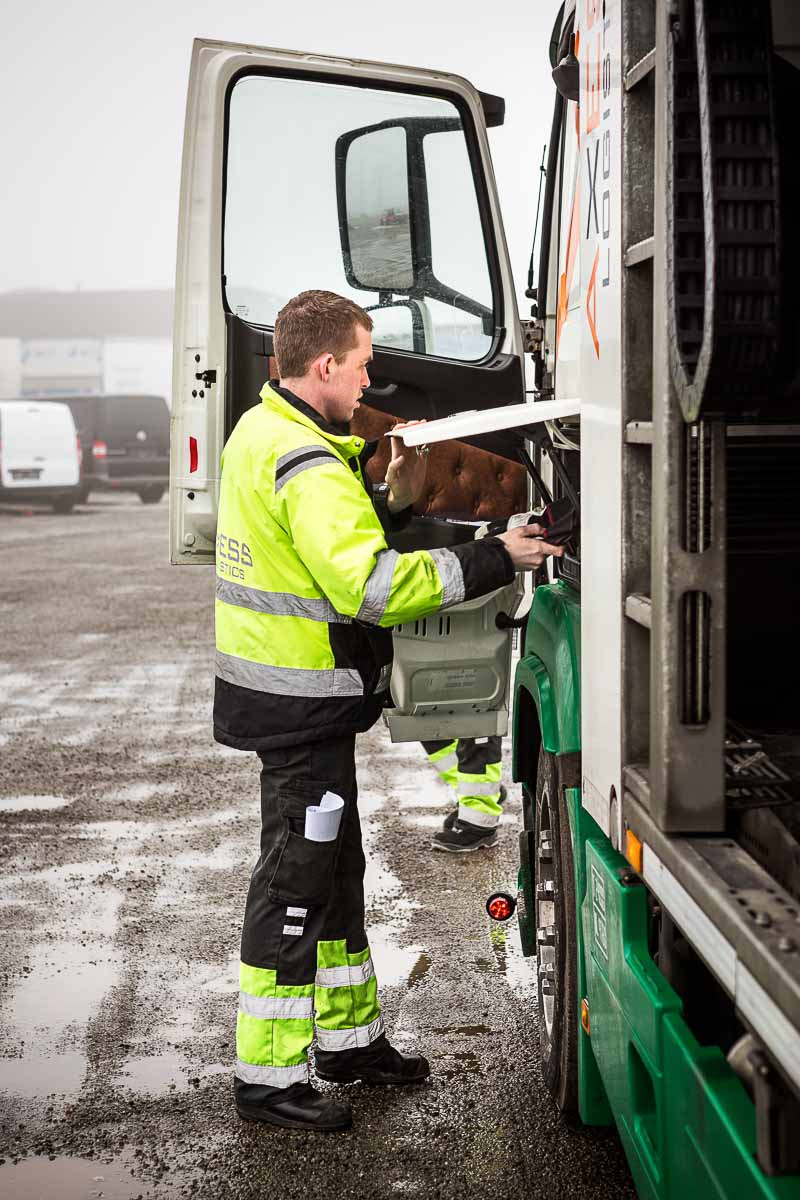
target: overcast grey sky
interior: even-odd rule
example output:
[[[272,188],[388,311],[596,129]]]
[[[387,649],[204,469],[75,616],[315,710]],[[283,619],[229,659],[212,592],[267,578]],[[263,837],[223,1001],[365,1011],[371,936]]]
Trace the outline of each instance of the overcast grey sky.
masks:
[[[490,135],[518,291],[523,287],[534,217],[539,159],[548,133],[554,93],[547,56],[548,39],[558,6],[557,0],[508,0],[491,6],[484,0],[371,0],[296,0],[280,4],[267,0],[173,0],[103,1],[30,0],[6,16],[5,60],[0,82],[3,119],[0,135],[2,244],[0,288],[164,288],[173,284],[179,175],[187,75],[192,41],[196,36],[440,68],[466,76],[476,87],[506,97],[507,124]]]

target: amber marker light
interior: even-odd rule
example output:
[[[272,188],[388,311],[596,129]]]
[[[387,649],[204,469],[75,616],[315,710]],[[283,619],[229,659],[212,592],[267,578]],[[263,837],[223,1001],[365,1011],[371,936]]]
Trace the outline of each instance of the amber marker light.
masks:
[[[491,918],[496,921],[508,921],[513,915],[515,910],[516,904],[515,900],[509,895],[505,893],[495,893],[489,897],[486,903],[486,911]]]
[[[590,1017],[588,1000],[584,997],[581,1002],[581,1024],[583,1029],[587,1036],[590,1036]]]
[[[629,863],[638,874],[642,874],[643,852],[643,843],[630,829],[626,829],[626,850],[625,855]]]

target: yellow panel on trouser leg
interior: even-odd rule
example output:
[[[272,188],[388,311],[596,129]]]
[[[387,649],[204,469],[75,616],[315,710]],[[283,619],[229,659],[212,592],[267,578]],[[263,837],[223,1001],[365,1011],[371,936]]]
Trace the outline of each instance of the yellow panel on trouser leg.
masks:
[[[315,991],[317,1042],[320,1049],[327,1050],[352,1049],[370,1044],[384,1031],[377,994],[377,986],[369,948],[352,954],[347,953],[345,940],[318,942],[318,966]]]
[[[441,779],[446,783],[452,786],[456,785],[458,772],[457,741],[453,741],[442,748],[427,755],[428,761],[434,765]]]
[[[313,1037],[313,984],[282,986],[275,984],[276,972],[242,963],[240,967],[239,1011],[237,1017],[237,1077],[245,1082],[280,1087],[308,1080],[308,1050]]]
[[[459,772],[457,786],[459,805],[459,818],[480,826],[491,828],[498,824],[503,809],[500,803],[500,788],[501,764],[488,764],[483,774]]]

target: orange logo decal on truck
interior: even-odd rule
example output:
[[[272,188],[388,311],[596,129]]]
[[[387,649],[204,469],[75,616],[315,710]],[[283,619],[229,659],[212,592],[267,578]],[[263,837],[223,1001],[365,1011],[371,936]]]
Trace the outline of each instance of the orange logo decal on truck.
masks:
[[[597,315],[597,297],[596,282],[599,259],[599,245],[595,252],[586,298],[586,313],[596,355],[599,360],[600,350],[596,321]]]
[[[576,177],[576,182],[567,242],[567,248],[565,269],[559,277],[557,312],[556,349],[557,356],[561,331],[568,314],[568,305],[580,236],[579,231],[579,182]]]

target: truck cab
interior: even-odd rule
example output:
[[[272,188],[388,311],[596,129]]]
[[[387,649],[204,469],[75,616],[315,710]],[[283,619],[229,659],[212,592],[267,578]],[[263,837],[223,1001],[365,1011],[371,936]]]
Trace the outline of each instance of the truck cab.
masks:
[[[565,0],[548,47],[531,52],[553,79],[553,114],[532,315],[519,320],[486,133],[502,119],[503,103],[453,74],[218,42],[195,42],[189,85],[179,228],[171,453],[171,558],[177,564],[213,563],[220,454],[226,437],[274,369],[271,332],[282,303],[305,287],[327,287],[363,304],[375,320],[373,378],[360,415],[365,436],[379,437],[398,420],[427,419],[402,434],[407,445],[428,443],[436,478],[403,547],[443,545],[479,524],[566,499],[580,514],[580,531],[552,575],[537,580],[513,679],[510,638],[521,597],[516,585],[470,609],[396,630],[391,736],[408,741],[506,732],[513,700],[514,774],[524,793],[517,915],[539,1005],[543,1081],[560,1108],[590,1124],[616,1124],[641,1196],[789,1197],[800,1190],[800,937],[800,792],[795,619],[797,596],[798,308],[792,281],[800,250],[791,214],[797,166],[790,151],[800,69],[800,19],[788,0],[729,5],[719,0]],[[525,356],[530,355],[535,388],[525,391]]]

